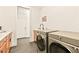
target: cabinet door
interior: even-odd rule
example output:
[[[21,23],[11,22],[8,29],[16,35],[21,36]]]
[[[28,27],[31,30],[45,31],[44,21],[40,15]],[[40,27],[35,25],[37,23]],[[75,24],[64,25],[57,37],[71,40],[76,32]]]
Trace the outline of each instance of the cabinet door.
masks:
[[[10,39],[7,39],[7,52],[11,51],[10,50]]]
[[[6,47],[7,43],[5,41],[2,46],[0,48],[0,52],[2,53],[6,53]]]
[[[7,37],[7,42],[6,40],[7,43],[7,47],[6,45],[7,49],[7,52],[11,51],[10,50],[11,39],[11,35],[10,33]]]
[[[0,53],[8,53],[10,50],[11,39],[12,33],[8,34],[1,42],[0,40]]]

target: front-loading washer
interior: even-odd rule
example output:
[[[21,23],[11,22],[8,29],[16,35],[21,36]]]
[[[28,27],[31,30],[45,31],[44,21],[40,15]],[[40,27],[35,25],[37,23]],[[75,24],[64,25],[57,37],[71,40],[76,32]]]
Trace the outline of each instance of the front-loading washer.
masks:
[[[59,39],[61,39],[59,35],[54,35],[56,34],[49,33],[48,38],[48,53],[79,53],[79,48],[70,44],[67,43],[63,41],[63,42]],[[55,31],[54,33],[56,33]]]
[[[55,32],[58,30],[43,30],[37,29],[33,31],[36,33],[35,37],[36,35],[35,41],[36,39],[37,48],[37,52],[40,53],[47,53],[48,51],[48,33]]]

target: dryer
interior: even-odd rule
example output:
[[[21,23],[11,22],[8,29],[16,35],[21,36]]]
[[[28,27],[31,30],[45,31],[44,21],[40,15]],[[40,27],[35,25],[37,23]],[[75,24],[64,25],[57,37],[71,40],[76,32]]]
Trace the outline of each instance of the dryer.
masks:
[[[48,33],[55,32],[58,30],[43,30],[37,29],[33,31],[36,33],[36,38],[35,38],[37,46],[37,52],[40,53],[47,53],[48,51]]]
[[[62,38],[62,35],[64,36],[64,32],[62,32],[62,35],[60,35],[61,34],[61,32],[52,32],[52,33],[49,33],[49,35],[48,35],[49,37],[48,37],[48,51],[49,53],[78,53],[79,52],[79,47],[75,46],[75,45],[73,45],[73,43],[69,43],[70,41],[68,41],[69,39],[67,40],[67,38],[65,40],[60,38]],[[72,42],[72,39],[71,39]],[[62,41],[63,40],[63,41]],[[68,42],[67,41],[68,41]]]

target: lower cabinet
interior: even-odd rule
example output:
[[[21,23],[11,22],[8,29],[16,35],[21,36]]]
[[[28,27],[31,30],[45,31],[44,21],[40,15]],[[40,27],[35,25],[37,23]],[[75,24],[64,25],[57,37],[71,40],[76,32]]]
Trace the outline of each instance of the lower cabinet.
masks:
[[[9,53],[10,49],[11,41],[11,36],[12,34],[11,33],[5,37],[0,43],[0,53]]]
[[[6,42],[4,42],[0,48],[0,53],[6,53]]]

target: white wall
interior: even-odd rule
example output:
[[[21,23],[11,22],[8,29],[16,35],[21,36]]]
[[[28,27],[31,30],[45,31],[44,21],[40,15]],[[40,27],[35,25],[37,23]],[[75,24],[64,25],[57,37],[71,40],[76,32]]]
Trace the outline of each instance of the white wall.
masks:
[[[17,12],[17,8],[16,10],[17,7],[13,6],[0,6],[0,26],[2,26],[2,29],[6,31],[12,31],[13,32],[12,37],[12,46],[16,46],[17,44],[16,37],[16,33],[15,35],[16,32],[16,28],[15,30],[16,26],[17,13],[16,15]]]
[[[40,19],[40,14],[41,10],[40,12],[40,7],[33,7],[35,6],[31,7],[31,23],[32,27],[31,25],[32,29],[37,28],[38,28],[41,20]]]
[[[15,6],[3,6],[1,7],[0,5],[0,24],[3,28],[3,30],[6,30],[14,32],[13,33],[12,46],[16,46],[17,45],[16,34],[16,26],[17,12],[17,7]],[[31,30],[31,37],[32,35],[32,30],[38,28],[40,24],[41,20],[40,19],[40,7],[38,7],[32,6],[34,7],[30,7],[31,13],[30,17],[31,16],[30,18],[31,22],[30,20],[31,24],[30,26]],[[27,8],[27,7],[26,6],[26,8]]]
[[[41,22],[40,18],[40,14],[41,10],[40,9],[42,8],[34,6],[33,6],[29,8],[31,9],[31,16],[31,18],[30,16],[31,22],[31,37],[32,35],[32,31],[37,28],[39,28],[40,22]]]
[[[61,30],[72,31],[79,32],[79,25],[78,27],[79,23],[79,6],[73,6],[75,7],[71,6],[51,6],[49,7],[48,5],[47,7],[43,7],[41,11],[41,18],[43,16],[47,16],[48,18],[48,22],[47,20],[46,26],[49,28],[53,28]]]

